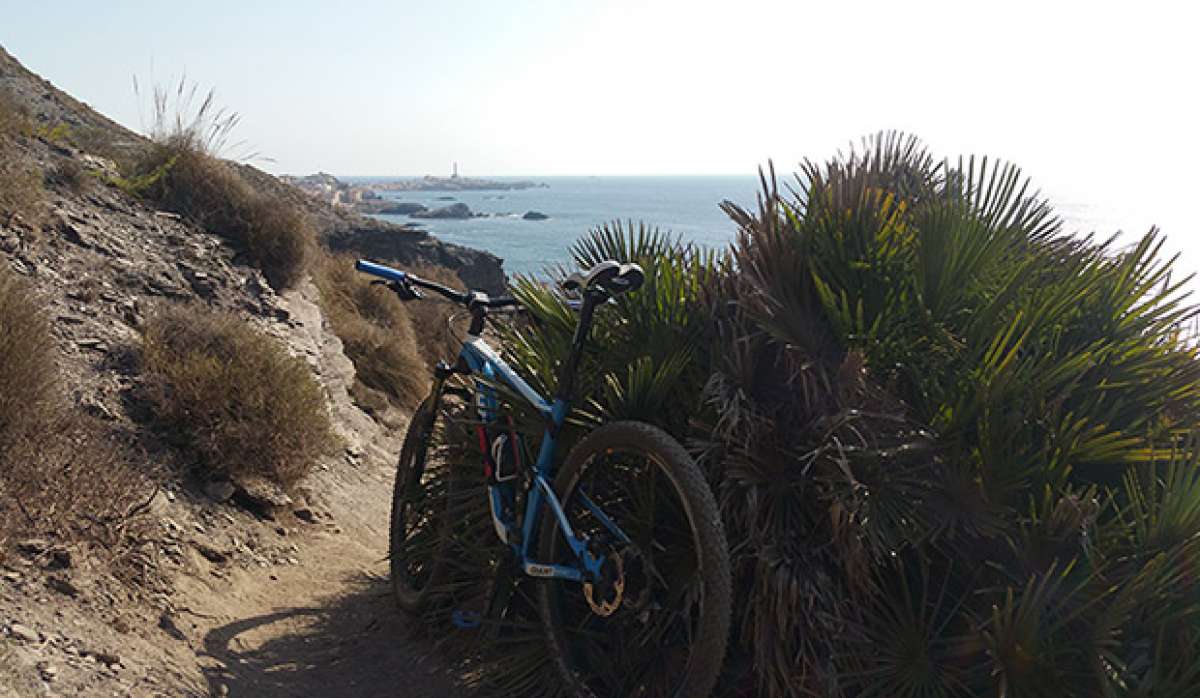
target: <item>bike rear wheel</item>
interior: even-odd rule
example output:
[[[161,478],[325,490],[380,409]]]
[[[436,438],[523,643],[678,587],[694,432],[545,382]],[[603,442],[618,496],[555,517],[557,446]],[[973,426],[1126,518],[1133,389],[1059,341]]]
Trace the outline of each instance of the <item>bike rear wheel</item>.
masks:
[[[618,421],[595,430],[574,447],[556,479],[555,488],[573,530],[607,558],[602,581],[587,588],[576,581],[544,579],[539,593],[542,616],[555,663],[571,691],[582,696],[664,696],[688,698],[709,695],[717,679],[726,649],[730,623],[731,587],[728,548],[715,500],[697,465],[675,439],[651,425]],[[562,536],[556,517],[545,510],[538,540],[541,561],[569,566],[575,559]],[[614,534],[612,523],[625,535]]]
[[[436,589],[447,569],[443,552],[448,534],[446,517],[447,493],[443,491],[447,478],[433,478],[428,461],[429,450],[437,416],[434,412],[434,398],[428,397],[414,413],[403,443],[394,485],[390,524],[389,554],[390,572],[394,596],[398,605],[405,610],[416,612],[424,608],[432,590]]]

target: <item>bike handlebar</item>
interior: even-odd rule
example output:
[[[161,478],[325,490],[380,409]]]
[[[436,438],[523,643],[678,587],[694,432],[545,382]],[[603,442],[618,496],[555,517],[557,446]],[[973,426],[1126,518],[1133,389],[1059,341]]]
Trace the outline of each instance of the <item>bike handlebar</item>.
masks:
[[[461,291],[450,288],[441,284],[423,279],[412,274],[383,265],[365,260],[358,260],[355,265],[357,270],[405,287],[410,285],[436,292],[451,301],[469,308],[480,306],[494,309],[517,306],[519,301],[511,297],[490,298],[487,294],[481,291]]]
[[[376,276],[384,279],[403,283],[411,276],[405,272],[390,267],[361,259],[356,262],[356,270]]]

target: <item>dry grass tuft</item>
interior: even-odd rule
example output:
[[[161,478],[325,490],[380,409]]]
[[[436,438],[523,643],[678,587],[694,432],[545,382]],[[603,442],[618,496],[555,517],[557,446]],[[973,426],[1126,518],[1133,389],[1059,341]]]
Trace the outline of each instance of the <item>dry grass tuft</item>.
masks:
[[[16,140],[27,134],[31,126],[27,113],[0,89],[0,225],[11,225],[15,218],[19,217],[30,225],[36,226],[40,221],[43,213],[45,194],[42,177],[16,145]]]
[[[6,149],[5,145],[0,141],[0,225],[9,226],[18,218],[30,226],[37,227],[45,214],[44,206],[46,198],[42,175],[23,157],[15,151]]]
[[[189,89],[184,79],[174,91],[156,90],[154,95],[155,123],[149,134],[154,143],[134,165],[126,187],[153,201],[159,206],[187,217],[201,226],[242,246],[275,288],[288,288],[304,278],[312,259],[316,236],[314,227],[303,212],[281,201],[264,196],[254,189],[223,156],[229,147],[230,135],[238,123],[238,115],[216,108],[211,90],[194,109],[197,94],[194,86]],[[254,155],[239,155],[240,160]]]
[[[13,137],[28,133],[31,127],[31,121],[27,110],[17,103],[6,90],[0,89],[0,137]]]
[[[57,401],[57,371],[54,354],[54,341],[47,321],[31,287],[20,277],[11,272],[5,264],[0,263],[0,454],[53,417],[52,412]]]
[[[369,279],[354,271],[354,258],[346,255],[323,255],[314,277],[322,296],[322,305],[334,331],[343,342],[345,352],[355,365],[357,378],[365,387],[383,394],[393,403],[411,408],[416,406],[428,387],[430,374],[419,350],[411,318],[413,304],[405,305],[390,292],[382,288],[370,285]],[[378,411],[380,406],[372,392],[358,389],[354,397],[365,407]]]
[[[226,238],[243,247],[255,265],[261,269],[274,288],[292,287],[305,276],[312,258],[316,233],[310,221],[301,211],[257,192],[239,175],[230,163],[195,148],[193,138],[180,136],[157,142],[137,165],[134,179],[147,178],[141,194],[165,209],[184,215],[202,227]]]
[[[452,305],[434,294],[428,294],[424,302],[412,303],[408,305],[413,327],[421,353],[426,363],[432,369],[440,360],[452,363],[459,350],[470,320],[461,307]],[[407,267],[407,270],[422,278],[457,289],[463,289],[467,287],[456,273],[445,267],[422,264]]]
[[[54,168],[47,176],[49,182],[75,193],[83,193],[89,190],[95,181],[95,176],[86,169],[78,160],[69,157],[59,158]]]
[[[0,551],[6,542],[5,535],[48,536],[65,540],[87,540],[115,552],[125,541],[126,535],[142,530],[145,524],[140,515],[145,513],[158,487],[135,464],[134,451],[123,441],[122,436],[100,421],[72,411],[56,410],[39,427],[0,453],[3,472],[0,476]]]
[[[241,116],[217,104],[215,90],[200,93],[199,84],[189,81],[185,74],[172,88],[155,85],[151,96],[154,115],[154,122],[148,135],[156,143],[175,142],[180,149],[201,153],[218,158],[226,157],[241,161],[253,159],[258,154],[244,151],[244,143],[231,141]],[[134,92],[140,95],[140,89],[135,77]]]
[[[144,368],[152,401],[156,404],[159,418],[172,429],[181,442],[195,450],[206,469],[223,476],[258,475],[267,477],[286,487],[297,483],[335,443],[323,391],[302,359],[290,356],[277,342],[234,315],[197,306],[172,305],[162,308],[147,324],[143,349]]]
[[[56,362],[55,343],[37,297],[27,283],[0,265],[0,558],[10,538],[29,536],[49,536],[65,540],[91,540],[111,549],[120,545],[131,526],[139,525],[137,515],[154,491],[147,478],[131,465],[128,449],[103,424],[64,408]]]

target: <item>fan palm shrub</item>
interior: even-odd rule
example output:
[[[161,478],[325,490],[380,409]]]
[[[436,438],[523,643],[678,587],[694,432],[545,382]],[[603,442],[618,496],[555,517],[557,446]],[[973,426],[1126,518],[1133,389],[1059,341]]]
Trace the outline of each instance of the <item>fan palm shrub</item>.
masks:
[[[1148,572],[1107,551],[1134,496],[1126,473],[1142,473],[1159,488],[1170,463],[1192,459],[1184,434],[1195,424],[1198,388],[1195,352],[1182,338],[1181,325],[1194,314],[1160,256],[1162,239],[1154,230],[1129,248],[1064,236],[1048,204],[1037,197],[1014,166],[978,158],[936,163],[916,140],[889,133],[823,166],[806,162],[791,192],[781,195],[770,178],[756,213],[725,206],[741,230],[720,303],[733,308],[715,321],[727,342],[715,361],[707,394],[712,425],[705,459],[717,482],[732,540],[746,539],[743,640],[757,685],[771,695],[1117,695],[1150,686],[1175,696],[1146,671],[1194,672],[1151,650],[1164,625],[1137,636],[1119,618],[1124,601],[1114,593]],[[1193,545],[1198,528],[1185,528],[1177,545]],[[754,337],[755,352],[734,349]]]
[[[1193,433],[1200,404],[1200,362],[1184,328],[1195,315],[1156,230],[1130,243],[1066,235],[1051,208],[1013,165],[984,158],[936,159],[913,137],[884,133],[825,163],[805,162],[789,187],[768,172],[755,210],[724,204],[740,233],[726,254],[706,254],[646,229],[612,225],[593,232],[572,249],[580,266],[606,258],[641,261],[648,284],[601,312],[579,383],[578,429],[615,418],[647,419],[688,440],[718,497],[732,550],[738,622],[722,690],[731,695],[806,696],[1189,696],[1200,683],[1200,459]],[[533,319],[503,333],[510,362],[541,388],[550,387],[575,319],[552,286],[521,279],[515,288]],[[492,680],[533,675],[541,657],[533,650],[493,667]]]

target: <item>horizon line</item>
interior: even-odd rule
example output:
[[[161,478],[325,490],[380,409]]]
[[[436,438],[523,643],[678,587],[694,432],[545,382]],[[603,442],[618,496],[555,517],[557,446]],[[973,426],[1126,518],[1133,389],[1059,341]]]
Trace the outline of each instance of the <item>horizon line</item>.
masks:
[[[458,179],[490,179],[510,178],[533,179],[541,177],[554,178],[647,177],[740,177],[757,178],[757,174],[727,173],[619,173],[615,174],[606,173],[602,174],[490,174],[460,175]],[[281,172],[279,176],[308,176],[323,173],[336,177],[422,179],[426,177],[430,177],[450,179],[450,175],[424,174],[419,175],[405,174],[356,174],[336,173],[319,170],[304,175],[288,172]]]

